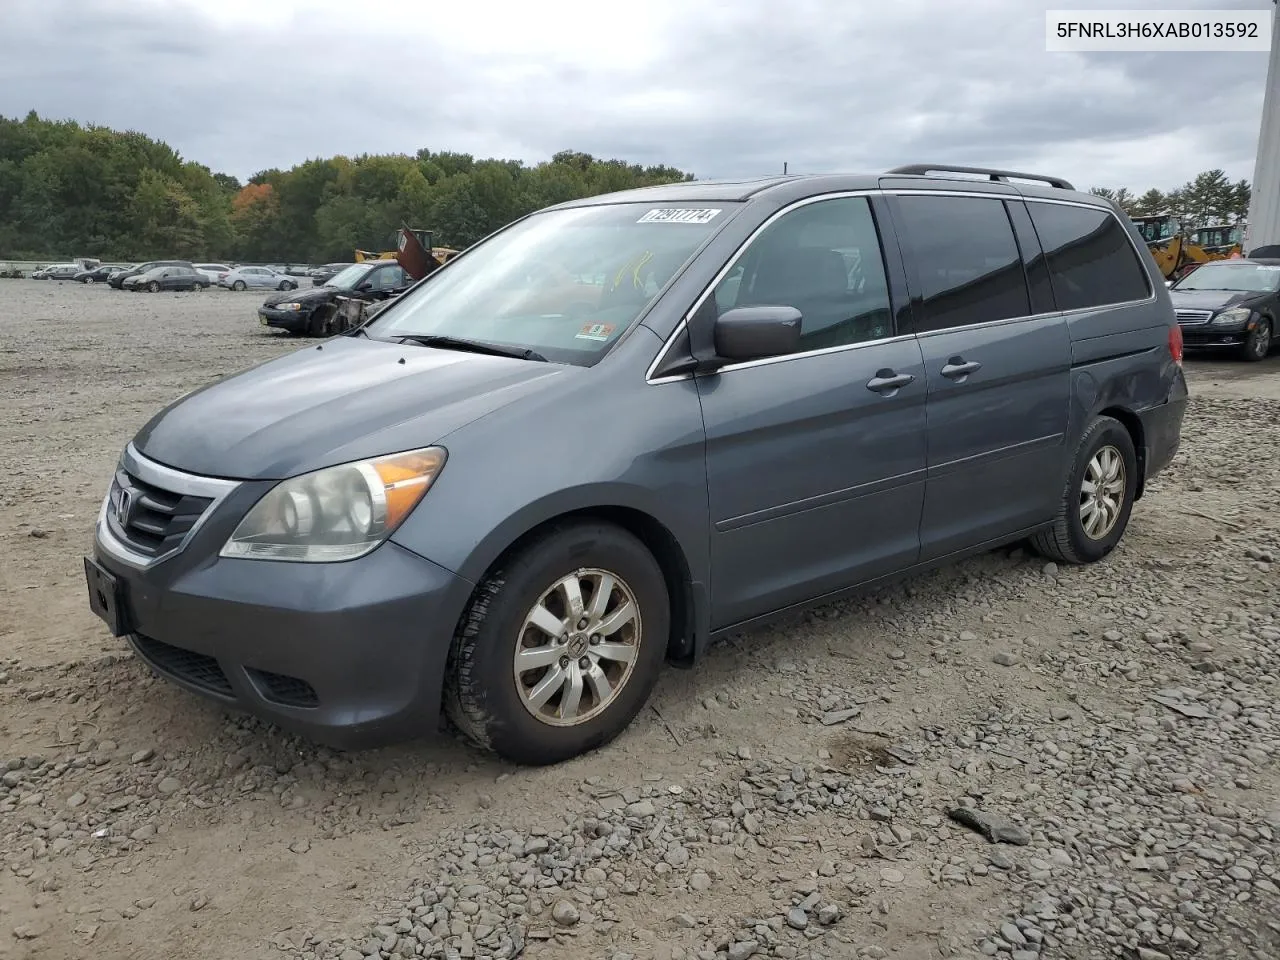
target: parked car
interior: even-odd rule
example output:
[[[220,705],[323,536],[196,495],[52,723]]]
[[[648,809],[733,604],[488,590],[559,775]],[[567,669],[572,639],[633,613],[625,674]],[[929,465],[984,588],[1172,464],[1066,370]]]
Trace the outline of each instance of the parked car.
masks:
[[[87,284],[106,282],[113,271],[129,269],[128,265],[114,264],[102,264],[90,269],[78,271],[72,279]]]
[[[374,302],[397,296],[412,285],[413,281],[396,261],[382,260],[354,264],[332,278],[325,284],[296,293],[292,292],[273,294],[265,300],[258,312],[261,324],[294,333],[321,336],[326,334],[326,319],[340,296]]]
[[[194,270],[194,266],[190,261],[180,260],[162,260],[144,262],[128,269],[110,274],[108,278],[109,285],[115,289],[124,289],[125,281],[133,277],[150,271],[158,267],[179,266]]]
[[[1280,336],[1280,259],[1251,258],[1213,261],[1202,265],[1172,285],[1170,293],[1187,348],[1231,349],[1247,360],[1258,361],[1266,358]]]
[[[315,286],[321,286],[325,284],[339,273],[351,266],[355,265],[353,261],[345,263],[333,263],[312,269],[309,274]]]
[[[217,285],[236,291],[242,291],[248,288],[267,288],[285,291],[296,289],[298,285],[296,280],[284,274],[263,266],[242,266],[218,275]]]
[[[154,293],[162,291],[191,291],[208,289],[211,285],[210,281],[193,267],[183,266],[160,266],[141,274],[130,277],[124,281],[124,289],[136,292],[144,290]]]
[[[1025,541],[1057,563],[1086,564],[1108,557],[1125,532],[1133,504],[1177,452],[1187,397],[1180,326],[1153,259],[1121,208],[1057,179],[998,171],[910,166],[881,175],[808,176],[680,183],[570,201],[521,218],[468,249],[390,303],[365,326],[210,384],[159,411],[126,446],[104,499],[86,572],[90,606],[156,672],[188,689],[342,747],[432,734],[443,711],[476,742],[517,763],[553,763],[608,743],[642,710],[664,663],[694,665],[713,638],[1006,543]],[[856,272],[839,251],[858,250]]]
[[[55,263],[32,272],[32,278],[37,279],[63,280],[72,279],[80,272],[80,266],[75,263]]]
[[[207,278],[211,285],[217,283],[219,278],[222,274],[230,273],[234,268],[228,265],[219,263],[198,263],[193,265],[195,269]]]

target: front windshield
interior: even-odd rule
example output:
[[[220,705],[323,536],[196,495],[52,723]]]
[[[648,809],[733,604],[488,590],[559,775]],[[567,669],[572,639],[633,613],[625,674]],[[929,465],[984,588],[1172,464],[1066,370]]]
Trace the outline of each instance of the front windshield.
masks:
[[[547,211],[533,215],[469,251],[390,307],[366,328],[372,337],[443,336],[533,350],[551,361],[588,365],[626,331],[702,243],[730,218],[732,204],[720,203],[713,208],[671,207],[618,203]]]
[[[1176,284],[1173,289],[1182,291],[1199,290],[1225,290],[1243,292],[1267,293],[1280,291],[1280,265],[1272,265],[1248,263],[1202,265]]]
[[[343,269],[328,280],[324,285],[348,290],[353,289],[370,269],[372,265],[363,263],[352,265]]]

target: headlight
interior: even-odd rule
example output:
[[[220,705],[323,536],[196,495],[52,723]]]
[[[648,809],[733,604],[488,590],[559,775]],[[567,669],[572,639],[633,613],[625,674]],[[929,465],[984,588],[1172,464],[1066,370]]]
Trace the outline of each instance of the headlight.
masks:
[[[1248,321],[1252,315],[1252,311],[1249,308],[1239,307],[1224,311],[1216,315],[1211,322],[1214,325],[1227,325],[1243,323]]]
[[[289,302],[287,303],[279,303],[271,305],[273,309],[291,311],[297,311],[301,309],[301,304],[296,302]]]
[[[395,530],[426,493],[445,463],[446,452],[440,447],[431,447],[327,468],[283,481],[273,488],[249,511],[220,552],[223,557],[309,562],[330,562],[354,559],[372,551]]]

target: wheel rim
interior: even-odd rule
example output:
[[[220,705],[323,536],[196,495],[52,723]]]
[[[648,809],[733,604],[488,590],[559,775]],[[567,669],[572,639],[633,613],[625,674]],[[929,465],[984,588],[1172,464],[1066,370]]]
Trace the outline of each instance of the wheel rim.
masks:
[[[1119,518],[1125,495],[1126,469],[1123,457],[1119,450],[1111,445],[1105,445],[1097,451],[1087,465],[1081,489],[1080,502],[1080,518],[1085,534],[1095,540],[1104,538],[1113,530]]]
[[[575,726],[593,719],[614,703],[632,675],[643,635],[639,608],[633,591],[621,577],[603,569],[583,568],[559,580],[547,590],[528,613],[521,627],[513,663],[515,684],[523,706],[540,722],[553,726]]]
[[[1269,349],[1270,341],[1270,326],[1268,322],[1262,321],[1255,329],[1252,334],[1251,347],[1254,356],[1261,358],[1266,356]]]

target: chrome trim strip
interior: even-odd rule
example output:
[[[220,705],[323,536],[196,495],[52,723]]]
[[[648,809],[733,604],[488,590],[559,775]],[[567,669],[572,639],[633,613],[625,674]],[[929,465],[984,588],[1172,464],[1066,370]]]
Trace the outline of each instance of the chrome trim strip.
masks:
[[[901,334],[890,337],[839,345],[791,354],[786,354],[730,364],[718,368],[716,372],[720,373],[806,358],[852,351],[868,347],[908,341],[914,338],[914,334]]]
[[[239,481],[208,477],[188,473],[171,468],[149,459],[140,454],[131,441],[121,456],[122,466],[144,482],[174,493],[205,498],[217,499],[240,485]]]
[[[803,198],[775,211],[744,240],[678,323],[647,368],[645,375],[645,384],[659,384],[691,380],[694,376],[688,373],[655,378],[653,374],[694,316],[744,252],[768,226],[787,213],[815,202],[861,196],[916,195],[970,197],[984,199],[1019,199],[1026,203],[1042,203],[1064,205],[1104,211],[1119,223],[1119,219],[1113,210],[1101,204],[1072,199],[1050,199],[1000,191],[983,192],[948,189],[894,188],[890,187],[842,191]],[[909,334],[896,334],[891,337],[727,365],[717,369],[717,374],[779,362],[905,340],[914,337],[930,337],[962,330],[979,330],[990,327],[1054,317],[1069,318],[1099,311],[1155,303],[1157,295],[1150,273],[1143,270],[1151,291],[1146,298],[1063,311],[1055,311]],[[1139,249],[1126,227],[1124,233],[1141,264],[1144,251]]]
[[[163,465],[142,456],[131,441],[121,455],[119,465],[144,482],[180,495],[206,498],[212,501],[184,536],[178,545],[165,553],[152,557],[138,553],[114,534],[107,519],[110,503],[110,484],[102,503],[95,529],[95,541],[104,552],[119,562],[139,570],[147,569],[181,552],[219,505],[242,482],[185,473]]]

